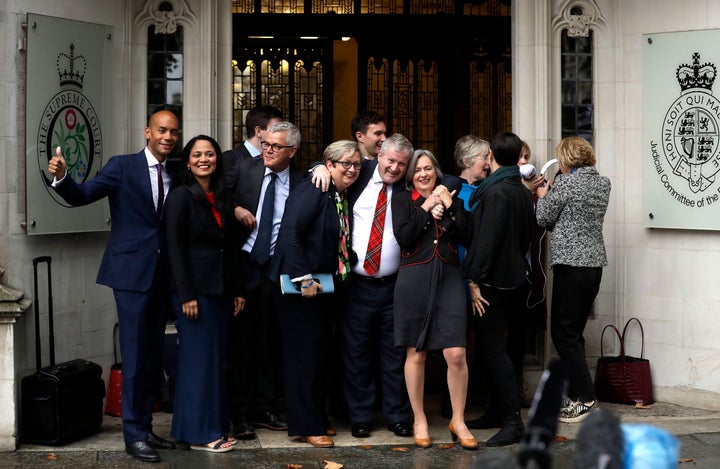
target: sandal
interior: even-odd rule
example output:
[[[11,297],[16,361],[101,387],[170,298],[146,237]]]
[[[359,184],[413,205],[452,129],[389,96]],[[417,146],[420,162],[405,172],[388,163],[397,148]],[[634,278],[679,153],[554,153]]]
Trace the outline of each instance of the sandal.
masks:
[[[230,451],[233,449],[233,445],[225,437],[219,440],[213,446],[213,442],[206,444],[190,445],[190,449],[193,450],[207,451],[209,452],[220,453]]]
[[[225,437],[225,438],[230,445],[234,446],[238,444],[239,440],[233,436],[231,435],[229,435]]]

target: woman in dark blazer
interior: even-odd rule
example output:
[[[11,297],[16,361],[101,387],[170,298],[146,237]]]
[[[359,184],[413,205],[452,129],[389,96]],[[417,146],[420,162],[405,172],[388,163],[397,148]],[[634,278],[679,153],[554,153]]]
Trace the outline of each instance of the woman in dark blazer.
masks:
[[[327,355],[332,335],[333,316],[339,311],[343,295],[342,283],[349,271],[348,247],[350,243],[349,234],[349,213],[346,189],[359,177],[361,158],[356,141],[340,140],[329,145],[324,152],[324,164],[331,174],[331,186],[327,192],[322,192],[308,179],[301,181],[288,197],[269,274],[277,282],[281,274],[288,274],[299,290],[299,294],[283,294],[279,300],[278,316],[284,350],[284,369],[285,399],[287,410],[288,435],[305,441],[316,447],[333,447],[335,442],[325,433],[330,428],[325,407],[327,370],[322,368],[329,362]],[[318,273],[335,273],[334,294],[322,293],[322,288],[311,276]]]
[[[428,350],[441,350],[448,366],[447,381],[453,413],[449,427],[454,442],[459,436],[461,445],[467,449],[477,449],[477,442],[465,425],[464,414],[468,380],[468,369],[466,359],[466,303],[457,246],[468,241],[468,229],[462,201],[441,184],[443,176],[437,160],[431,152],[422,149],[415,151],[409,163],[406,178],[408,190],[394,195],[391,201],[395,236],[401,248],[401,259],[394,297],[394,311],[395,345],[406,349],[407,354],[404,368],[406,384],[414,416],[413,432],[416,446],[427,447],[431,445],[426,417],[423,406],[426,358]]]
[[[238,268],[237,244],[233,235],[237,233],[230,195],[224,189],[221,153],[218,143],[209,136],[199,135],[189,141],[182,151],[182,160],[186,168],[183,177],[183,184],[170,193],[165,205],[165,220],[172,279],[172,301],[176,316],[179,336],[179,345],[173,419],[171,433],[174,438],[190,443],[190,449],[217,452],[229,451],[238,440],[225,438],[229,425],[226,385],[225,362],[228,344],[227,332],[232,314],[236,315],[244,308],[243,279]]]

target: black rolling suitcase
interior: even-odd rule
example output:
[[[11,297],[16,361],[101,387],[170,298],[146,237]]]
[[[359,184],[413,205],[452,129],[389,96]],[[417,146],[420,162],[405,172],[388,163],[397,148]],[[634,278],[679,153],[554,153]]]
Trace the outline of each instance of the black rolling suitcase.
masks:
[[[36,372],[32,375],[24,377],[21,382],[22,416],[21,438],[26,443],[53,445],[62,445],[98,432],[101,425],[103,416],[103,400],[105,396],[105,386],[102,376],[102,368],[97,364],[86,360],[76,359],[55,365],[51,276],[51,256],[33,258],[36,355]],[[38,289],[38,266],[41,262],[47,265],[50,366],[41,368],[41,358]]]

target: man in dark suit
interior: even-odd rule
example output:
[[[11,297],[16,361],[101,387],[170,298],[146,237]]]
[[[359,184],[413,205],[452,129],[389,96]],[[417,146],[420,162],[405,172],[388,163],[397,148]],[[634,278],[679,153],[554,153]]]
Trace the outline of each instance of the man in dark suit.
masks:
[[[279,431],[287,431],[287,425],[279,416],[274,406],[282,372],[280,335],[274,311],[274,303],[280,292],[278,284],[269,280],[267,275],[285,206],[285,202],[292,189],[303,177],[303,173],[290,164],[301,143],[300,131],[291,123],[283,121],[272,125],[265,134],[262,157],[239,159],[234,181],[227,181],[234,190],[235,215],[241,226],[241,233],[237,241],[242,249],[241,257],[247,281],[245,310],[232,320],[231,334],[230,375],[230,408],[234,434],[241,439],[255,439],[254,427],[262,427]],[[273,179],[275,187],[272,215],[272,228],[270,238],[269,257],[257,255],[256,244],[263,218],[267,216],[263,203],[267,189]]]
[[[271,105],[260,105],[250,110],[246,116],[245,121],[246,140],[235,148],[225,151],[222,155],[226,184],[234,184],[237,178],[237,166],[240,159],[247,158],[256,158],[262,156],[261,142],[265,140],[265,135],[270,127],[284,118],[281,110]]]
[[[343,387],[354,438],[370,437],[376,393],[376,377],[380,380],[383,413],[389,430],[398,436],[411,437],[413,433],[409,425],[410,407],[404,380],[404,349],[394,347],[393,304],[394,288],[400,261],[400,248],[392,233],[392,214],[389,207],[393,192],[404,190],[407,165],[413,153],[413,146],[403,135],[393,134],[384,141],[377,160],[364,160],[358,180],[347,189],[351,215],[352,271],[348,288],[348,304],[339,319],[344,377]],[[378,272],[369,273],[364,266],[379,193],[383,186],[387,191],[387,205]]]
[[[74,206],[86,205],[107,196],[111,213],[111,231],[98,273],[97,283],[113,288],[118,316],[121,354],[123,359],[121,391],[123,430],[127,453],[140,461],[159,462],[160,457],[156,449],[175,449],[174,444],[155,435],[152,430],[152,413],[154,402],[160,394],[164,333],[169,311],[169,271],[164,234],[161,227],[162,202],[174,183],[166,166],[166,159],[176,146],[179,138],[179,121],[173,112],[163,110],[152,114],[145,130],[146,148],[138,153],[111,157],[96,176],[80,185],[67,175],[67,165],[59,147],[49,162],[48,170],[54,177],[53,188],[65,201]]]

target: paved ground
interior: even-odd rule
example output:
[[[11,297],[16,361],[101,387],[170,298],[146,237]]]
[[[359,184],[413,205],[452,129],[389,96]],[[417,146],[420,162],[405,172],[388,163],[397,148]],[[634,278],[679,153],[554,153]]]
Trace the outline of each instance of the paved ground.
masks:
[[[430,420],[433,445],[430,449],[415,448],[411,438],[400,438],[389,432],[378,418],[371,438],[360,440],[350,435],[348,426],[337,423],[336,448],[317,449],[289,438],[285,432],[258,430],[258,440],[239,443],[235,450],[221,454],[182,450],[161,451],[162,462],[157,464],[139,463],[125,454],[122,440],[120,419],[106,416],[98,435],[61,447],[22,445],[14,452],[0,454],[0,468],[60,467],[65,468],[200,468],[204,467],[229,468],[277,469],[302,466],[303,469],[323,469],[326,461],[338,462],[346,469],[478,469],[511,468],[519,450],[519,445],[502,448],[487,448],[482,443],[494,434],[494,430],[472,430],[480,442],[479,451],[468,451],[451,443],[446,420],[438,416],[437,402],[428,402],[428,415],[437,415]],[[679,463],[678,468],[720,468],[720,413],[656,402],[648,409],[637,409],[632,406],[601,404],[620,415],[622,423],[647,423],[667,430],[677,437],[681,444],[680,457],[688,461]],[[553,469],[572,469],[575,456],[575,440],[580,424],[560,424],[558,438],[553,447]],[[172,414],[155,413],[154,428],[159,435],[168,437]],[[468,411],[468,419],[477,416],[480,412]]]

